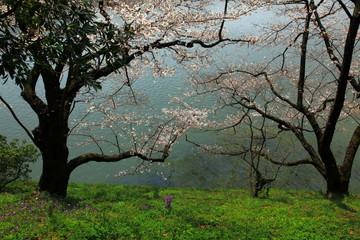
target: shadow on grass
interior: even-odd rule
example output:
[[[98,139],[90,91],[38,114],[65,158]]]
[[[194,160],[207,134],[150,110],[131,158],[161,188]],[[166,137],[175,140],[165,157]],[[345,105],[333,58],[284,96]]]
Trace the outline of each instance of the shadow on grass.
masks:
[[[334,201],[334,202],[338,207],[342,209],[350,212],[354,213],[358,212],[356,210],[350,207],[341,201]]]
[[[335,198],[330,198],[329,200],[335,204],[340,208],[347,211],[354,213],[355,213],[358,211],[349,206],[345,203],[343,202],[347,199],[345,198],[351,198],[351,196],[349,195],[346,196],[341,196],[341,197],[339,196]]]
[[[36,191],[38,190],[37,182],[31,180],[27,181],[26,180],[24,181],[15,181],[8,185],[7,184],[1,192],[0,190],[0,193],[3,193],[20,194]]]

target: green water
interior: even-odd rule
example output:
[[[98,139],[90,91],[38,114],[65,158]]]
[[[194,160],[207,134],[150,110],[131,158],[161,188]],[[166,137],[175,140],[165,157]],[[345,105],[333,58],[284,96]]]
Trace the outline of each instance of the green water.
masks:
[[[113,177],[120,171],[137,165],[142,162],[134,158],[115,163],[89,163],[76,169],[71,176],[70,181],[88,183],[100,182],[118,184],[195,187],[211,187],[240,188],[248,186],[247,180],[248,176],[246,165],[240,159],[232,157],[216,156],[201,152],[183,139],[180,139],[173,149],[171,154],[167,161],[168,166],[153,166],[150,172],[142,174],[124,176],[119,178]],[[175,96],[189,87],[185,84],[191,77],[185,72],[180,70],[171,77],[162,79],[155,79],[151,76],[144,77],[135,82],[133,87],[136,92],[141,92],[149,98],[150,106],[146,107],[142,112],[161,112],[162,108],[167,106],[170,96]],[[301,166],[293,168],[282,168],[276,184],[277,187],[288,188],[320,190],[324,188],[324,181],[316,171],[311,166]],[[21,98],[19,89],[10,82],[4,85],[0,85],[0,93],[12,106],[17,115],[29,129],[33,129],[37,123],[36,117]],[[0,111],[0,134],[13,138],[24,138],[28,139],[24,132],[14,120],[7,109],[3,108]],[[212,56],[219,65],[223,61],[238,61],[238,56],[251,49],[245,46],[241,48],[233,45],[224,48],[212,50]],[[254,22],[271,21],[272,14],[264,14],[243,19],[241,24],[230,24],[231,35],[235,36],[251,30]],[[76,147],[77,138],[71,138],[69,142],[71,148],[70,157],[74,157],[80,154],[88,152],[99,152],[95,145],[88,145],[84,147]],[[192,133],[191,138],[202,143],[210,143],[223,140],[219,136],[202,133]],[[358,153],[353,172],[351,191],[358,192],[360,188],[360,177],[357,173],[360,169],[360,157]],[[40,160],[33,166],[32,178],[39,179],[41,172],[41,162]],[[71,117],[71,121],[81,116],[82,112],[86,107],[80,104]],[[247,61],[255,61],[263,56],[264,52],[246,55]],[[341,143],[346,136],[340,136],[334,143],[340,145],[335,148],[341,155]],[[112,133],[101,132],[105,139],[113,139]],[[161,177],[156,171],[163,172]],[[108,151],[113,150],[109,145]],[[38,91],[42,92],[40,85]]]

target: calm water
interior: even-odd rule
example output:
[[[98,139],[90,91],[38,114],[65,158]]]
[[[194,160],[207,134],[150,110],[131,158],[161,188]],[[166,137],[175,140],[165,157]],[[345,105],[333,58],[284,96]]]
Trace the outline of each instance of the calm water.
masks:
[[[134,159],[130,159],[115,163],[89,163],[79,167],[72,173],[70,181],[88,183],[101,182],[105,183],[143,185],[197,187],[212,187],[239,188],[247,186],[247,169],[240,159],[209,155],[198,151],[194,146],[181,139],[174,148],[171,155],[168,159],[169,166],[153,166],[151,172],[142,174],[125,176],[118,178],[113,177],[120,171],[135,166],[141,161]],[[171,95],[175,95],[185,88],[184,84],[190,77],[181,71],[169,78],[161,79],[154,82],[152,77],[144,77],[134,84],[134,89],[140,91],[151,98],[152,111],[158,112],[161,108],[166,107]],[[286,188],[308,189],[319,190],[324,188],[324,182],[317,172],[310,166],[301,166],[293,168],[282,168],[276,186]],[[11,83],[0,85],[0,94],[10,103],[20,118],[30,130],[36,126],[37,121],[36,117],[21,98],[19,89]],[[14,120],[7,109],[3,108],[0,111],[0,134],[13,138],[24,138],[28,139],[24,132]],[[229,24],[233,36],[252,30],[252,24],[275,20],[271,13],[263,13],[242,20],[241,24]],[[360,169],[360,157],[357,153],[356,165],[353,170],[353,177],[351,187],[351,191],[358,192],[360,188],[360,178],[357,173]],[[215,58],[221,55],[230,60],[234,60],[233,52],[247,51],[242,48],[238,49],[232,46],[223,49],[219,52],[212,52]],[[82,148],[72,146],[70,158],[83,153],[97,151],[95,147],[90,145]],[[220,140],[210,135],[195,133],[191,137],[204,143]],[[32,178],[39,179],[41,171],[41,161],[39,160],[33,167]],[[247,57],[253,61],[262,56],[257,54]],[[341,152],[341,145],[342,139],[336,139],[335,144],[339,144],[339,152]],[[164,177],[160,176],[156,171],[162,171]],[[41,92],[41,85],[38,90]],[[77,113],[75,112],[73,118]]]

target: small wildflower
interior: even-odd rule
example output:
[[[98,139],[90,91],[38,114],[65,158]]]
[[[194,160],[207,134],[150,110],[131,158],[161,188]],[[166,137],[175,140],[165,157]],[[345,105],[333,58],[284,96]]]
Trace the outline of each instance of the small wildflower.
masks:
[[[165,208],[170,210],[172,205],[172,202],[174,198],[173,196],[167,196],[164,198]]]
[[[151,205],[149,204],[143,204],[142,207],[144,209],[151,209]]]

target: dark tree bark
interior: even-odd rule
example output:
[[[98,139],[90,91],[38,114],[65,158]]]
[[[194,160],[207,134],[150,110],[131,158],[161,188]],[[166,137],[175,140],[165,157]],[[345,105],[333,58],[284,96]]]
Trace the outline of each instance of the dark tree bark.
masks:
[[[345,105],[347,101],[354,103],[359,97],[360,86],[356,74],[350,71],[354,60],[358,61],[358,33],[360,22],[360,0],[355,0],[350,2],[336,1],[324,1],[304,0],[302,1],[292,1],[283,4],[299,4],[304,11],[302,18],[292,18],[290,13],[290,21],[280,26],[271,26],[273,37],[267,43],[271,45],[286,43],[285,50],[280,54],[265,64],[262,70],[250,70],[242,68],[220,73],[216,78],[196,82],[201,86],[205,86],[205,93],[218,91],[227,96],[221,99],[225,106],[257,114],[255,118],[260,116],[270,123],[278,126],[278,133],[289,133],[296,138],[299,145],[309,156],[304,159],[283,162],[273,158],[267,151],[258,151],[257,154],[275,164],[283,166],[296,166],[306,164],[314,166],[326,182],[326,197],[339,197],[349,194],[349,186],[353,164],[360,144],[360,125],[355,123],[351,138],[347,146],[343,157],[334,155],[332,145],[338,124],[343,118],[340,114],[347,110]],[[338,32],[331,34],[333,29],[322,22],[335,17],[347,24],[345,42],[339,41]],[[237,85],[239,80],[242,85],[243,79],[255,80],[253,94],[248,94]],[[321,42],[325,50],[313,53],[310,47]],[[281,59],[281,65],[277,71],[272,70],[272,65],[277,59]],[[288,73],[294,71],[293,56],[299,57],[296,72]],[[299,53],[288,53],[298,43]],[[319,70],[309,66],[309,63],[318,63]],[[267,87],[255,85],[257,81],[262,84],[266,83]],[[227,82],[235,81],[234,88]],[[350,95],[349,90],[355,90],[354,96]],[[294,30],[294,36],[287,33]],[[290,116],[285,116],[287,111],[291,112]],[[287,58],[290,54],[289,69]],[[290,10],[299,11],[296,7]],[[286,88],[281,84],[289,84]],[[239,120],[244,117],[240,113]],[[289,82],[283,83],[282,78]],[[319,98],[317,94],[321,95],[324,99]],[[321,78],[318,83],[312,81],[317,80]],[[239,123],[229,127],[236,127]],[[354,11],[350,12],[350,6]],[[278,36],[284,34],[284,38]],[[254,69],[259,68],[256,64]],[[327,63],[332,67],[328,67]]]
[[[33,131],[35,138],[41,151],[43,162],[42,174],[39,183],[40,190],[49,192],[50,194],[54,194],[62,196],[65,196],[70,175],[70,171],[67,171],[67,166],[69,151],[67,145],[68,134],[69,130],[67,126],[67,116],[58,119],[58,116],[63,116],[60,111],[56,111],[46,114],[46,118],[42,120],[40,125]]]
[[[359,89],[358,84],[354,83],[353,78],[350,73],[351,64],[353,59],[355,43],[360,23],[360,1],[353,1],[355,6],[352,15],[347,10],[346,13],[350,20],[341,62],[334,54],[330,39],[322,23],[322,19],[319,15],[314,0],[304,1],[308,12],[306,17],[301,48],[300,72],[297,86],[298,92],[296,105],[287,99],[282,97],[273,87],[269,79],[268,82],[274,95],[294,108],[304,115],[310,124],[317,140],[318,154],[315,150],[309,143],[297,126],[295,126],[271,115],[263,112],[259,109],[255,109],[264,117],[276,122],[292,131],[304,148],[310,155],[312,159],[290,163],[285,163],[273,162],[280,165],[289,165],[312,164],[321,174],[324,178],[327,184],[326,197],[340,197],[349,194],[349,186],[354,158],[360,143],[360,126],[358,125],[354,131],[343,160],[339,165],[332,151],[331,146],[334,136],[337,124],[344,106],[348,84],[349,82],[355,90]],[[321,128],[314,114],[303,105],[303,97],[304,84],[306,84],[306,68],[308,32],[311,16],[312,14],[319,28],[330,60],[333,61],[340,72],[337,80],[336,93],[335,98],[328,101],[333,103],[330,108],[328,116],[323,128]],[[327,107],[325,102],[322,111]],[[344,4],[340,5],[344,8]]]
[[[156,158],[132,151],[126,152],[116,155],[109,155],[88,153],[69,160],[69,151],[67,144],[69,133],[68,121],[75,98],[81,88],[85,86],[91,87],[88,82],[97,84],[97,80],[117,71],[128,64],[137,57],[153,49],[161,49],[179,46],[190,48],[198,45],[204,48],[214,47],[223,42],[230,41],[238,42],[243,40],[223,39],[219,33],[220,39],[210,43],[206,43],[200,40],[191,40],[187,42],[182,40],[176,40],[168,42],[154,41],[140,50],[136,50],[129,54],[131,46],[124,47],[120,49],[101,47],[94,53],[86,52],[87,45],[82,43],[74,43],[73,37],[66,31],[63,36],[67,41],[63,45],[60,53],[53,60],[57,62],[50,64],[48,58],[48,52],[53,46],[48,46],[39,39],[30,43],[27,49],[33,59],[34,65],[21,81],[22,91],[21,95],[38,117],[38,125],[31,133],[23,126],[29,136],[41,152],[43,164],[39,185],[41,191],[46,191],[54,195],[65,196],[70,175],[75,168],[90,161],[105,162],[113,162],[132,157],[136,157],[145,161],[162,162],[167,158],[170,146],[165,146],[161,155]],[[43,81],[45,93],[45,100],[40,99],[35,90],[39,81]],[[101,58],[110,54],[116,55],[114,62],[104,64]],[[69,66],[66,80],[62,79],[65,66]],[[26,37],[28,35],[27,27],[23,30],[19,27]],[[66,81],[65,87],[61,87],[61,81]],[[88,41],[86,34],[84,42]]]
[[[334,136],[335,128],[344,105],[347,86],[350,79],[350,69],[354,52],[355,41],[356,39],[360,23],[360,1],[356,1],[354,11],[349,24],[348,32],[344,49],[343,60],[341,68],[335,100],[330,112],[323,135],[323,136],[319,145],[319,152],[327,171],[327,196],[348,194],[349,190],[350,174],[344,174],[344,171],[351,172],[352,165],[346,164],[347,156],[345,156],[342,166],[338,166],[331,150],[330,146]],[[355,144],[358,148],[359,143],[353,138],[350,143],[350,145]],[[354,130],[354,136],[359,137],[359,130]]]

